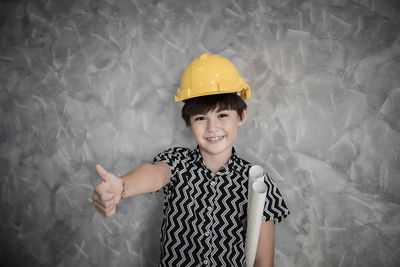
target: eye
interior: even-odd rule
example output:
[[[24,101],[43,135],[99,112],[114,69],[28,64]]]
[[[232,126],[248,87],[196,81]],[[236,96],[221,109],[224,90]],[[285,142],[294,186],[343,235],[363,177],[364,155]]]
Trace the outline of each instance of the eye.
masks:
[[[205,116],[198,116],[194,118],[194,121],[201,121],[205,120]]]
[[[222,113],[218,115],[218,118],[221,118],[228,117],[228,114],[224,113]]]

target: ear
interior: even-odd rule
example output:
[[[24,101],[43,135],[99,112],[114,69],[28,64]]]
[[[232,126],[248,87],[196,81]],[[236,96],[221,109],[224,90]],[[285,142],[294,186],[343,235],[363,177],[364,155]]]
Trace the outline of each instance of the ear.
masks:
[[[248,114],[248,110],[247,107],[244,111],[243,109],[242,117],[241,121],[239,117],[239,119],[238,126],[242,126],[245,122],[247,119]]]

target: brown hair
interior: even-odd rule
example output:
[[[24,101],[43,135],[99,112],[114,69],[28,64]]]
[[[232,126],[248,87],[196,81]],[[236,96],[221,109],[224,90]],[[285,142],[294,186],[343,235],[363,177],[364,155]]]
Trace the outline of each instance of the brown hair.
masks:
[[[247,108],[247,104],[245,102],[240,96],[235,93],[229,93],[227,94],[219,94],[203,96],[189,99],[183,101],[184,103],[181,114],[187,126],[190,126],[190,117],[196,115],[200,114],[204,114],[210,111],[217,109],[217,111],[226,110],[235,110],[239,117],[241,121],[242,119],[244,110]]]

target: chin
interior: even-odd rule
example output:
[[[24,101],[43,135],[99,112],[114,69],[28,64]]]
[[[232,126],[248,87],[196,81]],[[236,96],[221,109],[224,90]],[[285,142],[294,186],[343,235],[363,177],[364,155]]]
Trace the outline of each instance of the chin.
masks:
[[[217,145],[214,147],[207,146],[203,147],[203,149],[204,151],[210,154],[215,154],[213,155],[219,154],[224,152],[230,148],[232,147],[228,145],[217,146]]]

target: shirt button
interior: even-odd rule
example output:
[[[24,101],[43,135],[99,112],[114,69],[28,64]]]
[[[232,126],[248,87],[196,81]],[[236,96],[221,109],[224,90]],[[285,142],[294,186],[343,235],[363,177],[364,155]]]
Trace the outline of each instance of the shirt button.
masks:
[[[216,182],[215,181],[211,181],[211,185],[214,186],[216,185]]]
[[[213,209],[211,208],[213,207],[209,206],[208,205],[207,210],[211,211]]]
[[[203,262],[204,264],[208,264],[208,260],[204,260]]]
[[[210,234],[211,233],[207,232],[206,231],[205,236],[209,236]]]

